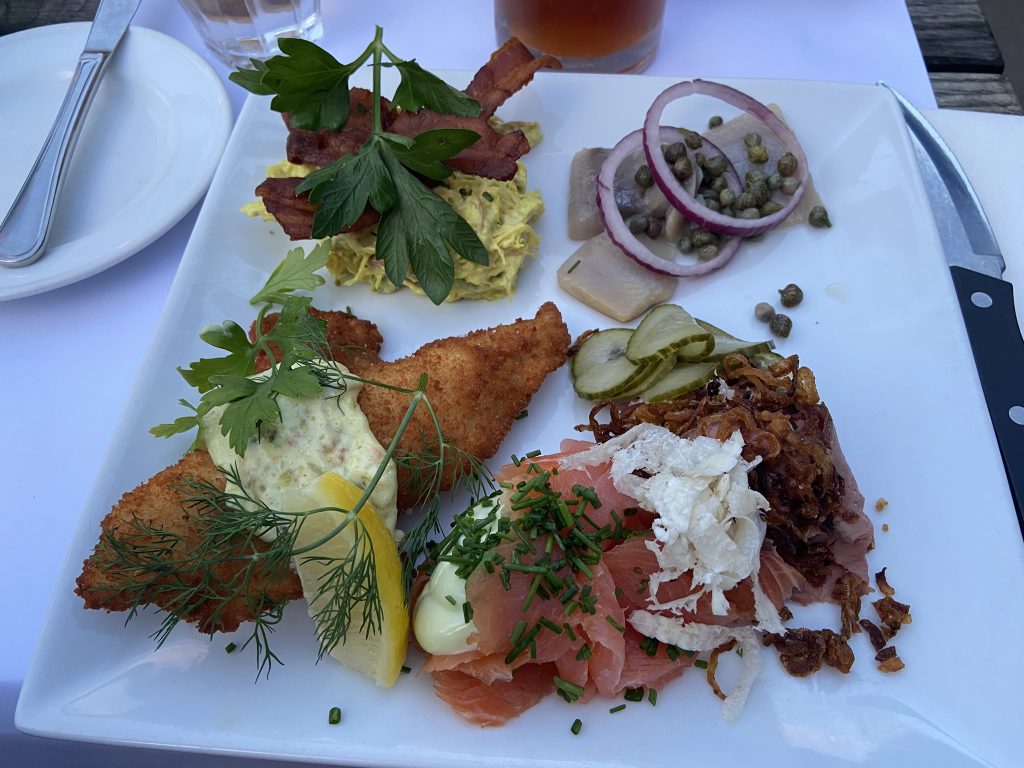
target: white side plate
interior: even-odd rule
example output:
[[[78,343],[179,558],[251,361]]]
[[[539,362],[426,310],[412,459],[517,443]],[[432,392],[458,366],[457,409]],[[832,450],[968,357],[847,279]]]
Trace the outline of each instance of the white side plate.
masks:
[[[130,27],[111,61],[82,129],[56,209],[47,251],[39,261],[27,267],[0,269],[0,300],[29,296],[76,282],[117,264],[147,246],[182,218],[204,194],[219,162],[231,127],[231,108],[220,79],[203,59],[175,39],[142,27]],[[90,27],[86,22],[35,28],[0,38],[0,164],[5,182],[0,188],[0,219],[7,213],[30,170],[62,102]]]
[[[268,165],[284,156],[285,129],[262,97],[247,102],[204,205],[152,345],[67,559],[18,706],[16,725],[29,733],[111,743],[373,766],[730,766],[768,763],[803,768],[846,765],[1014,766],[1020,763],[1019,719],[1024,662],[1018,646],[1024,634],[1024,548],[949,277],[903,124],[887,93],[872,87],[803,82],[743,81],[734,84],[762,100],[779,103],[806,148],[817,187],[831,212],[832,230],[792,227],[748,245],[720,273],[681,283],[676,298],[694,314],[747,339],[765,335],[751,309],[791,281],[800,284],[807,298],[791,312],[795,331],[778,348],[812,367],[878,531],[871,571],[887,566],[899,599],[912,604],[914,620],[895,640],[908,669],[888,677],[877,670],[866,637],[853,638],[858,661],[847,677],[828,669],[810,680],[789,678],[770,653],[740,721],[728,725],[698,669],[662,689],[656,709],[643,702],[611,716],[607,699],[572,706],[553,696],[501,729],[480,729],[463,722],[435,697],[428,676],[404,675],[394,689],[383,690],[329,662],[315,666],[316,643],[303,605],[291,605],[272,641],[286,665],[257,683],[252,655],[223,652],[230,636],[210,641],[183,626],[157,651],[149,637],[160,621],[150,612],[123,626],[124,617],[84,610],[72,590],[82,562],[96,544],[99,521],[121,494],[178,458],[190,440],[159,441],[146,428],[177,416],[176,398],[191,396],[173,369],[203,354],[197,335],[204,324],[231,318],[247,325],[253,313],[247,302],[291,245],[277,227],[239,214]],[[327,284],[314,297],[318,307],[352,309],[380,325],[385,357],[401,357],[431,339],[532,315],[546,298],[557,301],[573,333],[614,324],[558,291],[555,271],[577,246],[566,238],[567,173],[572,155],[583,146],[608,146],[641,124],[648,103],[670,82],[663,78],[542,74],[500,112],[508,119],[540,120],[546,138],[527,158],[531,187],[543,190],[548,210],[540,224],[542,256],[525,270],[513,300],[435,306],[404,291],[389,297]],[[535,449],[553,451],[588,415],[589,405],[574,397],[565,368],[550,376],[494,460]],[[694,99],[679,103],[665,121],[699,126],[723,107]],[[816,613],[821,625],[838,626],[837,610],[826,606]],[[332,705],[345,711],[340,727],[326,724]],[[585,723],[580,737],[568,731],[576,716]],[[882,514],[872,508],[879,496],[890,502]]]

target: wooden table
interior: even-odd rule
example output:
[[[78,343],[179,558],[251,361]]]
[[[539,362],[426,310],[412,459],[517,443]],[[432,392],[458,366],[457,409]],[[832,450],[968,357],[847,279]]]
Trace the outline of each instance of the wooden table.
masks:
[[[1003,74],[1004,66],[1002,55],[989,25],[976,0],[906,0],[939,107],[1024,115],[1020,101],[1011,83]]]
[[[940,107],[1015,114],[1024,114],[1013,87],[1003,74],[1003,59],[989,26],[976,0],[906,0],[938,103]],[[30,27],[66,21],[92,20],[98,0],[8,0],[0,4],[0,35]]]

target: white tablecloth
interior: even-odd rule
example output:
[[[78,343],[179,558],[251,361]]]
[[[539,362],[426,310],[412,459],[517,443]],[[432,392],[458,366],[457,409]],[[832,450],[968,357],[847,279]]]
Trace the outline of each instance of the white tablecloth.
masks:
[[[77,284],[45,294],[0,304],[0,359],[4,408],[0,445],[0,480],[4,534],[0,542],[0,588],[5,606],[0,657],[0,763],[13,766],[242,765],[239,761],[56,742],[16,734],[12,725],[15,704],[66,548],[132,383],[197,215],[194,210],[159,240],[117,267]],[[885,78],[923,109],[936,105],[903,0],[783,0],[727,0],[709,3],[668,0],[662,44],[648,74],[680,76],[795,78],[869,83]],[[386,28],[389,45],[399,52],[413,51],[428,68],[476,69],[495,47],[490,3],[483,0],[324,0],[325,46],[345,52],[362,48],[376,23]],[[1002,243],[1024,243],[1024,223],[1005,206],[1001,191],[1021,179],[1020,164],[995,163],[981,148],[993,145],[1020,146],[1024,124],[1018,119],[945,114],[934,116],[976,177]],[[236,114],[246,94],[226,81],[227,69],[209,57],[181,9],[169,0],[145,0],[134,22],[169,34],[205,55],[224,79]],[[984,129],[992,141],[978,142],[975,133]]]

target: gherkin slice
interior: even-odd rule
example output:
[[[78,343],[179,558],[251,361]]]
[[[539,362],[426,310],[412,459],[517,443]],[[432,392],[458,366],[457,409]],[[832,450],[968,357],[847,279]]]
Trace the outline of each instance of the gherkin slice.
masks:
[[[705,385],[715,377],[718,361],[712,362],[703,362],[678,365],[656,384],[642,392],[642,400],[647,403],[656,403],[675,398]]]
[[[649,375],[638,381],[629,388],[616,394],[612,399],[627,401],[638,397],[647,389],[654,386],[676,367],[677,359],[674,354],[648,365]]]
[[[774,349],[775,345],[773,341],[767,340],[753,342],[742,340],[703,320],[698,319],[694,321],[702,328],[714,336],[714,348],[706,360],[720,362],[727,354],[742,354],[748,357],[759,354],[769,353]]]
[[[612,397],[641,381],[651,372],[649,368],[637,365],[626,358],[625,351],[633,332],[629,329],[616,328],[597,332],[588,337],[581,345],[572,361],[572,374],[576,393],[586,399],[600,399]]]
[[[686,360],[699,360],[708,356],[714,348],[715,341],[712,333],[701,327],[684,308],[672,304],[663,304],[652,310],[641,322],[627,345],[626,356],[630,361],[639,364],[651,363],[673,355]]]

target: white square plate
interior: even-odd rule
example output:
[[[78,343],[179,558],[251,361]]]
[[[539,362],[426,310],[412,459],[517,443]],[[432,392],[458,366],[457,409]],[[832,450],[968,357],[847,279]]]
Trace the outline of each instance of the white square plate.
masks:
[[[643,702],[611,716],[607,699],[571,706],[553,696],[501,729],[480,729],[462,722],[434,696],[428,676],[405,675],[392,690],[382,690],[332,663],[314,664],[316,645],[304,605],[291,605],[272,641],[286,664],[256,684],[253,658],[224,652],[229,636],[209,640],[181,626],[159,650],[148,637],[160,620],[150,612],[123,626],[123,616],[83,610],[72,589],[81,564],[96,542],[98,522],[122,493],[178,458],[189,442],[155,440],[146,429],[177,415],[176,399],[190,394],[174,370],[202,353],[201,326],[230,318],[247,325],[253,314],[247,302],[291,245],[277,227],[239,214],[269,164],[284,156],[285,126],[261,98],[246,103],[204,205],[156,334],[72,546],[16,714],[17,727],[34,734],[112,743],[362,765],[499,766],[729,766],[764,762],[813,767],[855,762],[881,766],[1019,765],[1017,723],[1023,701],[1024,657],[1016,647],[1024,633],[1024,552],[1005,478],[932,219],[902,121],[887,92],[870,87],[805,82],[741,81],[735,86],[781,106],[807,151],[816,184],[831,211],[833,229],[789,228],[746,246],[729,265],[709,277],[680,283],[676,299],[693,313],[748,339],[765,335],[751,308],[790,281],[801,284],[807,299],[792,312],[795,330],[778,348],[812,367],[876,526],[877,548],[869,557],[873,572],[886,565],[899,598],[912,604],[914,621],[896,640],[907,670],[889,677],[877,671],[866,637],[853,639],[858,661],[847,677],[829,669],[808,680],[784,674],[771,652],[740,721],[727,725],[701,674],[692,671],[661,691],[656,709]],[[576,246],[566,238],[566,178],[572,155],[583,146],[608,146],[641,124],[647,106],[670,81],[659,78],[542,74],[499,112],[504,118],[540,121],[546,138],[527,158],[531,187],[544,191],[541,257],[525,269],[514,300],[437,306],[405,292],[390,296],[326,285],[314,297],[319,308],[346,307],[380,325],[385,357],[398,358],[429,340],[532,315],[547,298],[557,301],[573,334],[612,323],[559,291],[554,273]],[[550,452],[586,418],[590,405],[574,397],[565,368],[550,376],[493,461],[537,448]],[[700,126],[722,107],[693,98],[666,114],[666,122]],[[344,709],[344,724],[328,727],[325,716],[332,705]],[[821,609],[822,622],[838,624],[834,609]],[[568,732],[576,716],[585,722],[580,737]],[[882,514],[871,509],[880,496],[890,503]],[[465,83],[468,74],[450,73],[450,82]]]

